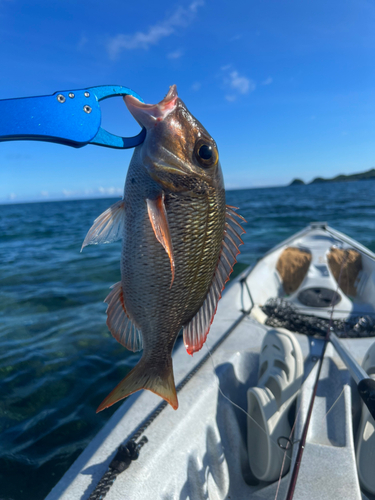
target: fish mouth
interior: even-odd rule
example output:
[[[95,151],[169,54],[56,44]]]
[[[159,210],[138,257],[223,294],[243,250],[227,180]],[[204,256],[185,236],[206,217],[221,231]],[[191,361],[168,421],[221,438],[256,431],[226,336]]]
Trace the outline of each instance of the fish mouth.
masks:
[[[133,96],[127,95],[123,97],[123,98],[128,109],[139,124],[147,129],[154,127],[159,122],[164,120],[175,108],[178,97],[176,85],[172,85],[164,99],[157,104],[146,104],[141,102]]]

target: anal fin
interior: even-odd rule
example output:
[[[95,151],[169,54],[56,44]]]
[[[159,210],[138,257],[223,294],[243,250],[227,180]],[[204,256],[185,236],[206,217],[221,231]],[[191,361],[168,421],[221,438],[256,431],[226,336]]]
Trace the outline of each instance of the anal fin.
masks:
[[[143,346],[142,335],[141,330],[136,327],[127,314],[126,310],[121,282],[119,282],[112,286],[112,290],[106,298],[105,301],[108,305],[107,312],[107,325],[114,338],[121,344],[128,349],[134,352],[142,350]]]
[[[125,200],[119,200],[99,216],[94,222],[87,234],[82,245],[81,250],[82,251],[84,247],[92,244],[105,243],[109,243],[117,240],[121,238],[124,225],[125,207]]]
[[[183,326],[183,335],[184,345],[189,355],[200,350],[206,340],[208,334],[216,312],[218,303],[221,297],[221,294],[237,260],[237,256],[240,252],[238,247],[243,243],[241,236],[245,231],[235,217],[246,222],[244,218],[235,212],[236,208],[226,205],[226,217],[225,228],[222,243],[221,250],[215,272],[209,289],[205,299],[202,305],[196,314],[187,325]]]

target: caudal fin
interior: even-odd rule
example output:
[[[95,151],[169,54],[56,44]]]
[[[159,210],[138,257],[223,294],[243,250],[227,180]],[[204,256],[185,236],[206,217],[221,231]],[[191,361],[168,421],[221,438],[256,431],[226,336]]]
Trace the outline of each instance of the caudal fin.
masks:
[[[103,401],[97,409],[97,413],[139,390],[146,389],[158,395],[170,404],[176,410],[178,407],[178,401],[175,386],[173,373],[172,362],[166,367],[163,366],[163,370],[157,372],[153,366],[152,370],[147,362],[142,357],[140,361],[136,366],[117,386]]]

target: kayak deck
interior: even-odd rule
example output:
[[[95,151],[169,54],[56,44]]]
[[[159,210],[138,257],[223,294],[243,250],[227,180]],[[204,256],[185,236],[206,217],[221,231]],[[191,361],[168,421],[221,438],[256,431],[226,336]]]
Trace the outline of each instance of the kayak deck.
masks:
[[[375,255],[363,246],[335,230],[324,225],[313,224],[285,241],[267,253],[255,266],[248,279],[248,283],[255,304],[265,305],[269,299],[280,298],[285,299],[302,314],[313,315],[322,318],[331,318],[331,301],[335,299],[333,318],[338,319],[344,319],[351,315],[375,315]],[[295,289],[289,290],[279,271],[283,258],[288,250],[303,253],[309,255],[310,261],[302,280]],[[335,273],[329,257],[336,253],[343,255],[347,252],[351,252],[357,256],[358,260],[352,263],[355,267],[348,265],[352,255],[347,255],[348,262],[343,262],[342,272]],[[289,274],[297,274],[298,264],[295,260]],[[355,269],[352,283],[349,287],[344,285],[351,281],[349,274]],[[340,288],[338,281],[340,281],[345,291]],[[304,266],[301,260],[300,267]]]
[[[168,405],[145,431],[148,441],[143,447],[137,460],[116,479],[105,498],[109,500],[155,498],[170,499],[274,499],[278,482],[270,484],[259,482],[253,477],[249,466],[246,442],[246,414],[226,399],[227,398],[246,411],[246,393],[249,387],[257,385],[260,346],[270,328],[243,314],[251,305],[246,289],[239,276],[229,288],[220,303],[207,343],[210,349],[237,321],[237,325],[212,356],[178,394],[180,407],[176,412]],[[326,352],[294,498],[299,500],[349,498],[353,500],[368,499],[360,491],[355,459],[353,428],[358,427],[360,402],[348,372],[330,344]],[[126,442],[145,417],[160,403],[160,399],[148,391],[143,391],[128,398],[80,456],[48,496],[47,500],[87,499],[107,469],[119,445]],[[311,397],[317,369],[317,358],[321,355],[323,340],[296,334],[304,355],[305,373],[303,385],[297,401],[297,419],[293,440],[298,440],[301,435]],[[191,359],[181,342],[173,355],[176,384],[208,353],[205,347]],[[342,340],[360,363],[373,338]],[[282,479],[278,499],[284,499],[290,477],[290,472]],[[293,446],[292,466],[296,456],[297,446]],[[358,408],[358,412],[352,416],[352,408]]]

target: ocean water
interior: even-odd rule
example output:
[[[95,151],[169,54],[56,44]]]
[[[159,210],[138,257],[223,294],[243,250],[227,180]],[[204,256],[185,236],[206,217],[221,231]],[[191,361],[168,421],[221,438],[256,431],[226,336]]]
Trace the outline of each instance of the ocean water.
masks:
[[[94,412],[103,399],[136,363],[140,355],[131,353],[115,341],[107,330],[104,299],[110,286],[119,280],[120,243],[88,247],[80,254],[81,244],[94,219],[116,200],[100,199],[0,206],[0,500],[43,499],[115,410],[117,405],[98,414]],[[375,180],[358,182],[231,191],[227,193],[227,204],[240,206],[240,212],[248,221],[239,263],[252,264],[273,246],[304,227],[311,221],[324,221],[375,251]]]

